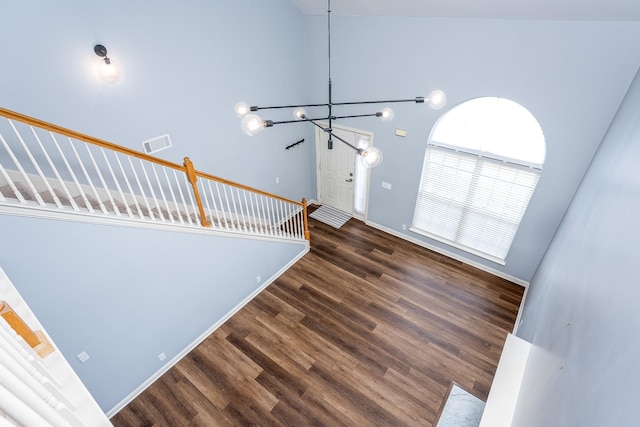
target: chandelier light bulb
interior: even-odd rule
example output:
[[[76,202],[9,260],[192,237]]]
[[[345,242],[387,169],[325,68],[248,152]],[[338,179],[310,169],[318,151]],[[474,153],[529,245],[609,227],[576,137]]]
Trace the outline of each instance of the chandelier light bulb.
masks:
[[[386,122],[392,120],[394,116],[394,113],[392,109],[388,107],[385,107],[380,111],[381,115],[381,120]]]
[[[250,136],[257,136],[263,131],[264,127],[264,122],[258,115],[254,114],[247,114],[242,121],[242,128],[245,133]]]
[[[382,152],[378,148],[374,147],[368,147],[360,152],[361,162],[365,168],[369,169],[374,168],[378,166],[382,163],[383,157]]]
[[[293,114],[294,119],[299,120],[300,120],[306,117],[306,111],[304,108],[300,107],[294,109]]]
[[[430,107],[437,110],[442,108],[446,103],[446,94],[441,90],[434,90],[427,96],[426,102]]]
[[[249,105],[244,102],[237,102],[234,107],[234,111],[237,117],[242,118],[247,115],[250,111],[250,109]]]

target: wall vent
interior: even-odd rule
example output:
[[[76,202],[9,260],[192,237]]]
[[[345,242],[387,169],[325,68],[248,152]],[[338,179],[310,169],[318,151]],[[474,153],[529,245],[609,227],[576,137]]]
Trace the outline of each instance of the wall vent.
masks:
[[[142,142],[142,145],[145,153],[150,154],[158,152],[168,148],[172,147],[172,143],[169,134],[165,134]]]

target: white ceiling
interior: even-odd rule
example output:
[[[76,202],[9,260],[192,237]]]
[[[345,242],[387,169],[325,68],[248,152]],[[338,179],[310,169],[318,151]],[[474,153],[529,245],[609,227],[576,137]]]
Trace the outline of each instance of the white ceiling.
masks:
[[[427,17],[452,17],[475,18],[550,20],[607,20],[640,21],[640,0],[331,0],[332,15],[412,16]],[[292,0],[302,13],[308,15],[324,15],[327,11],[327,0]]]

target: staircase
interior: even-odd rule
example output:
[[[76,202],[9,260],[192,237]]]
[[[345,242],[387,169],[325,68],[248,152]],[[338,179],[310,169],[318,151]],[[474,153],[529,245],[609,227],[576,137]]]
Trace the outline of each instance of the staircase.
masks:
[[[4,109],[0,108],[0,213],[45,217],[54,217],[87,222],[116,223],[127,226],[176,228],[190,232],[231,234],[240,237],[296,241],[308,241],[307,214],[306,200],[298,202],[242,185],[196,170],[188,157],[180,165]]]

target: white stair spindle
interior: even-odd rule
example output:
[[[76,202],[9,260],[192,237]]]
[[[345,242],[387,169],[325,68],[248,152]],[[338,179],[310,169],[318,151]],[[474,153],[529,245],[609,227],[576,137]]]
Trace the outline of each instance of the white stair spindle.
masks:
[[[157,185],[158,185],[159,189],[166,211],[167,214],[171,223],[175,222],[172,215],[164,192],[162,183],[159,178],[156,168],[155,164],[151,162],[151,167],[155,177]]]
[[[85,144],[85,147],[92,163],[95,171],[99,179],[103,189],[106,193],[116,215],[120,217],[120,213],[113,198],[110,190],[107,185],[105,181],[102,173],[88,144]]]
[[[105,215],[107,212],[106,208],[103,203],[92,180],[87,171],[82,160],[71,139],[72,138],[68,138],[68,141],[74,153],[84,175],[84,176],[88,183],[93,193],[100,208]],[[92,204],[90,203],[87,205],[89,206]],[[81,189],[81,191],[85,191]]]
[[[165,178],[167,184],[169,189],[172,200],[176,210],[176,215],[178,219],[181,224],[184,224],[184,221],[180,212],[180,207],[175,196],[172,183],[169,178],[166,167],[162,167]]]
[[[51,131],[49,133],[52,139],[56,148],[62,159],[68,172],[69,172],[74,184],[78,190],[80,196],[83,200],[89,212],[93,212],[93,209],[87,198],[85,193],[80,184],[63,151],[55,136]],[[75,210],[79,210],[79,206],[77,205],[69,190],[68,194],[73,205]]]
[[[118,179],[113,169],[105,151],[101,146],[100,150],[102,153],[108,169],[115,184],[118,192],[121,198],[121,200],[125,208],[125,210],[129,217],[133,217],[133,214],[128,205],[128,203],[124,193],[121,187]],[[107,187],[107,191],[111,194],[111,192]],[[114,203],[114,208],[119,209],[115,205]]]
[[[133,163],[131,157],[127,157],[130,166],[133,173],[139,190],[148,212],[150,220],[154,220],[154,216],[152,210],[145,192]],[[140,210],[140,215],[141,219],[145,219],[143,214]],[[142,161],[141,164],[142,166]]]
[[[133,200],[135,206],[139,216],[143,219],[143,215],[141,210],[136,196],[134,192],[129,179],[120,159],[118,152],[114,152],[114,155],[118,164],[118,166],[126,184],[129,194]],[[130,209],[128,204],[125,199],[125,203],[127,204],[127,209],[131,217],[134,217],[133,213]]]
[[[20,192],[15,185],[15,184],[8,174],[4,167],[3,167],[1,163],[0,164],[0,172],[16,196],[19,202],[19,203],[23,204],[27,203],[26,201]],[[1,200],[6,201],[6,200],[3,195]]]
[[[40,167],[40,166],[32,154],[31,151],[20,133],[13,122],[14,121],[8,120],[9,123],[22,146],[24,152],[30,160],[43,184],[52,195],[54,202],[57,198],[52,189],[48,180],[45,176]],[[30,178],[29,179],[25,173],[23,175],[31,191],[33,191],[36,199],[41,206],[45,206],[45,203],[38,191],[33,184]],[[18,162],[17,167],[23,172],[22,166]],[[60,205],[59,199],[56,204]]]
[[[164,222],[165,220],[164,216],[161,209],[157,198],[154,190],[143,162],[144,161],[140,160],[140,163],[151,194],[152,199],[158,211],[159,216],[161,221]],[[150,214],[152,215],[152,210],[150,210]]]
[[[194,223],[193,222],[190,215],[189,214],[188,206],[184,197],[181,184],[178,178],[178,176],[176,171],[174,168],[173,173],[175,182],[180,198],[180,200],[182,204],[181,206],[185,209],[184,213],[186,217],[188,224],[192,225]],[[179,210],[181,218],[182,216],[182,211],[180,210]],[[183,223],[182,219],[181,220]]]
[[[267,226],[268,233],[267,234],[271,236],[272,234],[273,236],[273,229],[271,221],[271,219],[269,211],[269,207],[268,200],[265,207],[265,201],[266,197],[262,195],[260,197],[263,210],[265,214],[265,218]]]
[[[26,172],[18,160],[13,151],[8,144],[2,135],[0,133],[0,140],[3,144],[12,161],[13,161],[20,174],[22,178],[23,182],[25,182],[36,199],[36,200],[40,206],[46,206],[32,182],[29,178]],[[19,200],[22,197],[20,192],[15,186],[11,186]],[[27,203],[23,197],[22,199],[23,203]],[[10,120],[9,122],[13,126]]]
[[[222,219],[220,218],[220,214],[219,210],[217,206],[215,195],[213,191],[213,189],[211,185],[211,180],[207,180],[207,184],[209,189],[209,195],[211,199],[211,202],[214,208],[215,216],[215,217],[217,219],[218,227],[222,229]],[[214,222],[212,217],[212,225],[214,225]]]
[[[224,202],[220,192],[219,186],[218,182],[215,183],[216,189],[216,191],[218,195],[218,199],[220,203],[221,211],[223,216],[220,220],[220,221],[224,220],[225,227],[228,231],[230,228],[227,220],[227,216],[225,211],[224,210]]]
[[[245,232],[249,231],[248,227],[247,226],[247,220],[245,216],[241,197],[239,188],[236,187],[235,190],[236,190],[237,200],[237,205],[239,209],[240,213],[240,217],[239,222],[240,220],[241,227]]]
[[[71,205],[73,206],[74,202],[71,198],[68,190],[64,182],[59,174],[57,169],[55,165],[52,161],[50,157],[39,136],[32,125],[30,129],[39,146],[39,147],[45,158],[48,164],[55,176],[58,182],[64,190],[69,200]],[[49,179],[45,177],[45,184],[50,192],[55,203],[59,209],[64,209],[61,202],[51,186],[49,182]]]

